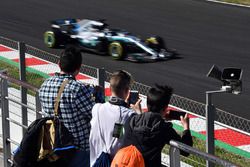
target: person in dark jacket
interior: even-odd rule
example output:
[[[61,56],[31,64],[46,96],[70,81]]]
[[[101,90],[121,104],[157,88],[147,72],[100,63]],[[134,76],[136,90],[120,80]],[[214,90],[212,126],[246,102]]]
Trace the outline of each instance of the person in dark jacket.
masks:
[[[125,147],[130,145],[134,145],[143,155],[146,167],[161,167],[161,152],[165,144],[169,144],[170,140],[174,140],[182,142],[190,146],[194,145],[193,144],[192,137],[189,128],[189,119],[187,115],[179,117],[184,129],[182,136],[177,133],[173,128],[171,123],[166,120],[170,119],[168,114],[167,109],[173,90],[170,86],[163,86],[155,85],[157,86],[150,89],[147,98],[147,102],[148,112],[141,114],[137,115],[133,115],[125,124],[125,133],[123,145]],[[181,152],[182,155],[187,155],[189,153]]]

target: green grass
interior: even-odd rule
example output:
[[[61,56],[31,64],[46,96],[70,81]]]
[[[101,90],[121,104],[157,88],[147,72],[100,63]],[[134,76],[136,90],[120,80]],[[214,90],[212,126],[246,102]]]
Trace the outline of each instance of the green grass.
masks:
[[[2,58],[0,58],[0,70],[6,69],[7,70],[7,74],[12,77],[16,79],[19,79],[19,72],[18,63],[13,62],[10,60]],[[39,88],[44,81],[47,77],[43,74],[40,74],[33,70],[34,69],[26,68],[26,78],[27,82],[36,87]]]
[[[231,148],[231,151],[229,151],[219,146],[223,146],[220,141],[216,141],[215,144],[215,155],[220,158],[224,160],[226,160],[235,164],[238,166],[240,166],[244,167],[249,165],[250,163],[249,153],[242,151],[241,150],[234,147],[230,148],[227,148],[230,150]],[[206,147],[205,136],[202,135],[202,136],[196,132],[192,132],[193,139],[194,143],[194,146],[193,147],[201,151],[206,152]],[[206,166],[206,162],[203,158],[193,155],[188,156],[190,157],[181,157],[181,161],[182,161],[193,166],[198,167],[202,166]],[[169,152],[169,145],[166,145],[162,151],[168,154]],[[178,131],[182,131],[183,129],[178,125],[174,125],[174,128]],[[236,155],[237,151],[243,155],[241,155],[237,154]],[[236,153],[230,152],[232,151],[236,152]],[[245,153],[245,156],[241,156],[244,155]]]
[[[238,166],[240,166],[244,167],[249,166],[250,162],[250,159],[245,158],[239,155],[231,153],[224,149],[219,147],[216,147],[215,150],[216,156],[222,159],[226,160],[235,164]],[[181,156],[181,161],[193,166],[198,167],[202,166],[206,166],[206,160],[198,156],[189,154],[191,155],[187,157]],[[195,137],[193,137],[194,145],[193,147],[201,151],[206,152],[205,143],[205,141]],[[163,152],[167,153],[168,155],[169,151],[169,145],[166,145],[164,148]]]
[[[220,1],[232,3],[245,5],[250,6],[250,0],[222,0]]]

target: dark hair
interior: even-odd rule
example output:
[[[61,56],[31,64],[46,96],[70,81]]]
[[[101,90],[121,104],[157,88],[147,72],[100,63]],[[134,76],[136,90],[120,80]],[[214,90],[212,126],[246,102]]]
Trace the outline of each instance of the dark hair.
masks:
[[[173,88],[168,86],[158,85],[156,83],[155,87],[150,88],[150,89],[147,96],[147,104],[148,110],[152,112],[159,113],[167,106],[168,106],[169,103],[173,92]]]
[[[113,73],[112,74],[110,80],[110,85],[111,89],[117,96],[121,96],[121,95],[124,90],[128,90],[133,81],[133,80],[130,74],[127,72],[123,70],[118,70],[120,71],[117,71]]]
[[[77,49],[73,47],[68,47],[70,48],[66,48],[61,54],[60,58],[59,65],[62,71],[68,73],[73,73],[77,70],[80,69],[82,62],[82,56],[80,50]]]

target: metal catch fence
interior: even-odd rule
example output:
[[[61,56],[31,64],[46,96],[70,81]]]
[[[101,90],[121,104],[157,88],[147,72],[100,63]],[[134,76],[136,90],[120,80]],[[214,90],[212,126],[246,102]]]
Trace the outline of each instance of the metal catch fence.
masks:
[[[48,77],[55,72],[59,72],[59,69],[56,64],[58,62],[59,56],[57,55],[51,54],[41,50],[28,45],[27,44],[24,51],[26,58],[32,58],[32,56],[39,58],[39,61],[45,61],[51,64],[45,67],[39,66],[34,69],[27,67],[25,71],[30,72],[29,76],[32,78],[37,77],[36,80],[40,81],[39,83],[42,83],[44,78]],[[205,121],[205,104],[200,103],[184,97],[174,94],[171,99],[170,104],[176,108],[180,110],[186,111],[196,116],[200,120],[193,122],[191,120],[191,128],[194,132],[201,127],[202,127]],[[223,128],[228,128],[229,126],[238,133],[245,134],[249,136],[250,130],[250,121],[240,117],[234,115],[220,109],[216,109],[215,125]],[[86,75],[95,80],[95,82],[89,81],[93,84],[98,84],[97,79],[98,75],[98,70],[97,68],[85,65],[82,65],[81,69],[81,73]],[[18,42],[2,37],[0,37],[0,44],[2,44],[13,49],[13,54],[19,54],[18,47]],[[145,85],[141,83],[135,82],[132,87],[132,89],[137,89],[142,95],[147,95],[150,86]],[[192,133],[197,135],[194,137],[198,137],[200,139],[197,139],[199,144],[195,145],[196,148],[200,150],[204,150],[205,146],[205,141],[204,137],[199,133]],[[106,71],[103,75],[105,74],[104,80],[108,83],[111,73]],[[177,130],[181,130],[180,122],[174,122],[174,126]],[[243,151],[244,153],[242,160],[246,162],[246,163],[250,163],[250,159],[246,159],[244,155],[249,154],[249,153]],[[197,164],[201,163],[204,164],[200,158],[195,158],[189,161],[196,161]],[[38,71],[44,71],[43,73]],[[33,82],[29,84],[35,84]],[[18,64],[15,65],[18,67]],[[39,87],[39,84],[36,86]]]

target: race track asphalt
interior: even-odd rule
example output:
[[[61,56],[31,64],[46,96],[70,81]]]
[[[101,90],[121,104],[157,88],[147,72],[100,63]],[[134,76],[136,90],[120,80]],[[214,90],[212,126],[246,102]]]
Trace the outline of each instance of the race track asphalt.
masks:
[[[238,67],[243,69],[243,91],[241,95],[223,94],[214,96],[213,101],[216,106],[226,111],[250,120],[250,42],[250,8],[244,8],[212,3],[201,0],[138,0],[134,1],[122,0],[52,0],[4,0],[0,2],[0,36],[6,37],[16,40],[25,42],[28,44],[53,53],[59,53],[61,50],[52,50],[45,47],[43,43],[43,34],[49,27],[49,21],[54,19],[63,18],[79,18],[100,19],[105,18],[111,27],[122,28],[127,30],[144,38],[153,35],[160,35],[165,39],[169,47],[177,49],[181,55],[178,59],[162,62],[141,64],[122,61],[114,61],[110,57],[91,54],[84,54],[84,64],[100,67],[104,67],[106,70],[111,71],[118,69],[125,69],[132,73],[137,81],[151,86],[155,83],[168,84],[174,87],[176,94],[201,102],[205,103],[205,91],[218,89],[221,83],[205,76],[212,65],[215,64],[221,67]]]

